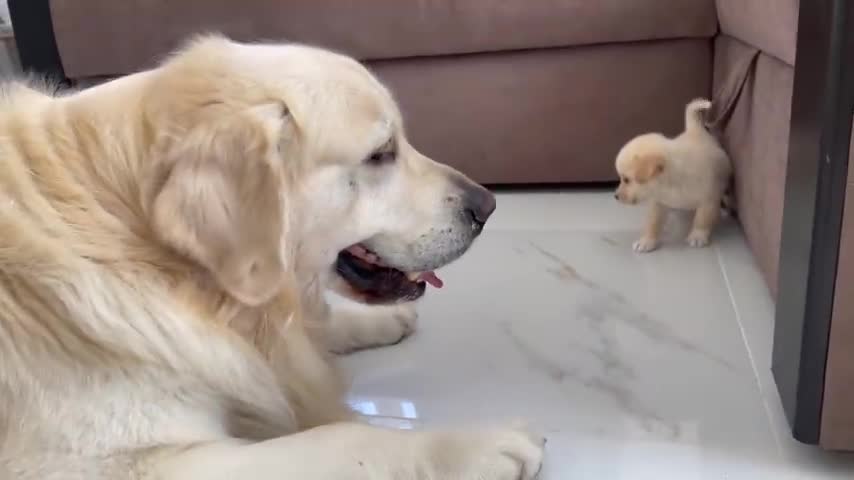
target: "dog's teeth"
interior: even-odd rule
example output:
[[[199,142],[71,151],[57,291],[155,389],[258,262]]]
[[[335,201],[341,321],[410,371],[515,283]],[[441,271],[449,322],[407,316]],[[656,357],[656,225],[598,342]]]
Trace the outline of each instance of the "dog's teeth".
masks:
[[[418,280],[422,273],[423,272],[409,272],[408,274],[407,272],[407,277],[409,280],[414,282],[414,281]]]

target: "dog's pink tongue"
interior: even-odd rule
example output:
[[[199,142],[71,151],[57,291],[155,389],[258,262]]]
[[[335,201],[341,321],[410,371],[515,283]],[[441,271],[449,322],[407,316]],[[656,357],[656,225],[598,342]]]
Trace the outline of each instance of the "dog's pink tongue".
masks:
[[[432,286],[436,288],[443,288],[443,281],[432,271],[428,271],[430,272],[425,272],[419,275],[419,279],[428,283]]]

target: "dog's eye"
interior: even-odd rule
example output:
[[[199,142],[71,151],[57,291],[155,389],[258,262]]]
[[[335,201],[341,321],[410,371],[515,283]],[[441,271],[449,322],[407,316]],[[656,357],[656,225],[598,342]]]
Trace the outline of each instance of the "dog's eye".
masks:
[[[396,153],[392,151],[383,151],[381,152],[376,152],[372,154],[366,158],[365,163],[372,165],[381,165],[394,162],[396,157]]]
[[[632,180],[627,177],[622,177],[621,179],[624,184],[630,184]]]
[[[370,165],[377,166],[392,163],[396,160],[397,153],[395,146],[394,139],[391,139],[375,151],[363,161]]]

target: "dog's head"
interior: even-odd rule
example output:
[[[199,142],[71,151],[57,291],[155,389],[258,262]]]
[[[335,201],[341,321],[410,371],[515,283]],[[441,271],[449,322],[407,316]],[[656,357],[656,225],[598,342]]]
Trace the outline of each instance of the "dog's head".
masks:
[[[431,271],[457,259],[470,247],[496,206],[491,193],[459,173],[422,155],[406,141],[400,112],[388,91],[362,66],[350,58],[303,46],[238,44],[221,38],[207,38],[196,42],[151,75],[146,109],[154,146],[152,173],[143,193],[154,228],[165,242],[202,264],[233,297],[249,305],[261,304],[276,295],[289,273],[316,275],[327,271],[339,277],[346,294],[365,303],[383,303],[416,299],[424,293],[425,281],[437,282]]]
[[[666,167],[665,138],[657,134],[648,134],[634,138],[621,149],[616,158],[616,169],[620,179],[620,183],[615,193],[615,198],[622,203],[635,204],[649,199],[656,189],[661,176]]]

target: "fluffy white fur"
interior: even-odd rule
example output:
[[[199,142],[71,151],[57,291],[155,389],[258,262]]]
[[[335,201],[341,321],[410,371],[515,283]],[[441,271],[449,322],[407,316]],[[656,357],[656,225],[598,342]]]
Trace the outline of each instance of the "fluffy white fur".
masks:
[[[698,99],[687,104],[685,112],[685,131],[676,137],[669,138],[657,133],[648,133],[636,137],[623,146],[616,158],[616,169],[621,179],[615,195],[620,202],[631,204],[649,202],[649,213],[642,237],[632,245],[635,251],[646,252],[656,249],[667,209],[689,210],[695,212],[692,228],[686,241],[693,247],[702,247],[708,245],[712,230],[719,219],[721,204],[727,189],[732,172],[731,164],[728,156],[717,140],[705,127],[701,118],[702,112],[711,108],[711,103],[704,99]]]
[[[534,478],[542,458],[544,439],[519,428],[442,431],[395,431],[360,424],[342,401],[345,388],[328,353],[396,342],[412,330],[415,314],[411,304],[344,312],[324,301],[337,251],[370,238],[385,260],[408,271],[435,268],[461,255],[474,239],[471,222],[460,214],[467,191],[488,195],[458,172],[424,157],[407,143],[397,107],[386,89],[355,61],[333,53],[300,46],[240,44],[212,36],[192,43],[158,68],[58,98],[18,84],[7,86],[0,107],[0,396],[0,478],[21,480],[144,479],[182,480],[247,479],[356,479],[513,480]],[[366,161],[375,152],[394,150],[393,161],[377,166]]]

